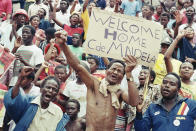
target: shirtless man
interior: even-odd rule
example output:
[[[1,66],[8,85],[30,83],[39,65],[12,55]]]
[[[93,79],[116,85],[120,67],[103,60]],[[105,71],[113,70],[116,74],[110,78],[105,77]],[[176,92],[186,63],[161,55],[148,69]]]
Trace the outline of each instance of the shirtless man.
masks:
[[[69,131],[85,131],[86,127],[86,120],[83,118],[78,118],[78,113],[80,110],[80,104],[77,100],[73,99],[71,99],[67,101],[66,107],[66,111],[70,118],[70,120],[65,127],[66,130]]]
[[[78,74],[82,80],[86,85],[87,89],[87,103],[86,126],[86,131],[110,131],[114,130],[115,121],[116,119],[117,111],[120,107],[120,103],[123,101],[132,106],[136,106],[137,105],[139,101],[139,97],[137,89],[135,84],[133,81],[131,74],[132,71],[137,64],[136,60],[135,58],[131,56],[127,56],[124,60],[126,64],[126,67],[123,62],[119,61],[115,61],[111,62],[108,66],[108,68],[106,71],[106,77],[101,82],[90,74],[80,63],[80,62],[73,54],[70,50],[66,43],[67,33],[62,30],[55,33],[56,43],[58,43],[65,55],[67,59],[68,63]],[[128,93],[120,89],[120,84],[124,76],[124,74],[126,74],[128,87]]]

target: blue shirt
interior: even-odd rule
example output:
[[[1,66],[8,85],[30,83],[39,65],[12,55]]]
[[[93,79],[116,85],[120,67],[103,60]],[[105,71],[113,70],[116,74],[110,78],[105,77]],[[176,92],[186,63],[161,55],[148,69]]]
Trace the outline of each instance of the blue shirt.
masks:
[[[183,98],[179,96],[174,107],[168,112],[162,103],[162,100],[160,100],[156,103],[150,105],[145,113],[143,117],[142,118],[142,113],[136,113],[136,118],[134,122],[135,130],[138,131],[150,131],[151,128],[152,130],[153,131],[193,131],[194,127],[194,121],[196,118],[196,101],[188,99],[189,98]]]
[[[15,121],[16,125],[16,126],[14,129],[14,131],[27,131],[31,123],[35,116],[38,109],[38,105],[36,104],[31,103],[31,101],[36,97],[30,97],[27,95],[21,93],[21,91],[19,91],[19,93],[13,100],[11,97],[12,93],[12,89],[10,89],[6,95],[4,97],[4,104],[6,108],[6,110],[9,116]],[[69,116],[65,114],[64,115],[61,120],[58,124],[56,128],[56,131],[66,131],[64,127],[68,123],[69,119]]]
[[[133,1],[125,0],[124,0],[121,5],[121,7],[124,11],[124,14],[132,16],[136,16],[136,13],[140,12],[140,7],[138,2],[134,0]]]
[[[195,59],[196,61],[196,46],[193,47],[189,41],[185,38],[184,38],[178,43],[180,51],[180,56],[179,60],[183,62],[185,61],[186,57]]]

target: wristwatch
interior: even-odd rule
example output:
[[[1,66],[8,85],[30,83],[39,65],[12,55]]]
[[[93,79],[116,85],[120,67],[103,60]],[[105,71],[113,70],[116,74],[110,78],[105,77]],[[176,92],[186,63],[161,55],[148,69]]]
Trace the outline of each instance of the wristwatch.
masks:
[[[129,77],[131,78],[126,78],[128,82],[133,82],[133,80],[134,82],[133,77]]]

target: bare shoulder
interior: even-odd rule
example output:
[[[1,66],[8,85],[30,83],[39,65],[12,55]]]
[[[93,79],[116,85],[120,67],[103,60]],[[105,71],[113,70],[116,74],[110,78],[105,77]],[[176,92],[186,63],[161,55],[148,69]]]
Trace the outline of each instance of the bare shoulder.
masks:
[[[78,122],[79,122],[81,126],[81,130],[85,131],[86,129],[86,119],[84,118],[78,118]]]
[[[79,118],[78,120],[81,124],[85,124],[86,123],[86,119],[84,118]]]

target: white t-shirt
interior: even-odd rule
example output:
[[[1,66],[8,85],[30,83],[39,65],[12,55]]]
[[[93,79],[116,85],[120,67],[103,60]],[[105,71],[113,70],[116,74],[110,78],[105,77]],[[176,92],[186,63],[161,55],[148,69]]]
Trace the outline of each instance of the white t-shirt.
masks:
[[[115,10],[115,5],[112,9],[110,6],[107,6],[104,10],[112,12],[116,11]]]
[[[56,12],[56,19],[63,24],[70,25],[70,20],[69,22],[70,18],[69,20],[70,16],[70,13],[68,12],[64,14],[60,11],[58,12]],[[61,27],[56,24],[55,24],[54,28],[57,30],[59,29],[63,29]]]
[[[81,9],[81,7],[79,3],[77,4],[76,4],[74,12],[79,12]],[[68,13],[69,11],[69,14],[72,7],[72,5],[70,5],[67,10]]]
[[[84,116],[86,113],[86,107],[87,99],[86,101],[87,92],[87,88],[85,84],[80,85],[76,83],[76,79],[75,81],[71,81],[67,84],[65,89],[63,93],[63,94],[71,99],[75,99],[79,101],[80,105],[80,111],[78,115],[80,117]]]
[[[37,45],[32,45],[28,46],[22,45],[23,46],[19,47],[16,53],[20,54],[24,60],[32,66],[35,67],[35,66],[44,62],[44,57],[41,49],[36,46]],[[12,78],[9,86],[14,86],[16,84],[18,77],[19,73],[19,69],[25,65],[18,60],[15,60],[14,65],[13,72],[13,76]]]
[[[9,21],[5,21],[1,24],[0,28],[1,36],[0,43],[5,47],[6,47],[11,51],[12,51],[14,47],[15,38],[14,34],[11,41],[10,40],[10,35],[12,31],[12,24],[9,23]],[[24,27],[22,27],[20,28],[19,28],[17,32],[18,36],[22,36],[22,29]]]

